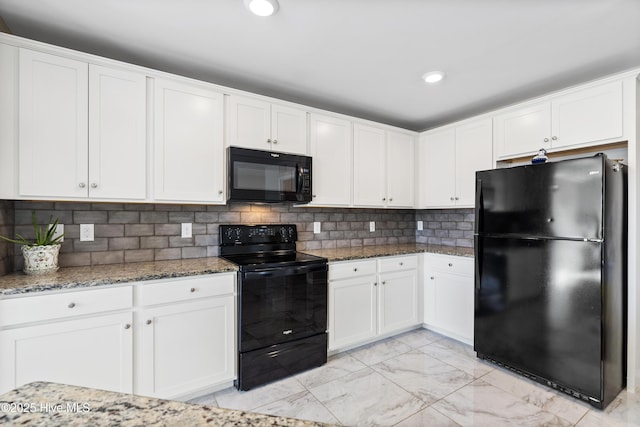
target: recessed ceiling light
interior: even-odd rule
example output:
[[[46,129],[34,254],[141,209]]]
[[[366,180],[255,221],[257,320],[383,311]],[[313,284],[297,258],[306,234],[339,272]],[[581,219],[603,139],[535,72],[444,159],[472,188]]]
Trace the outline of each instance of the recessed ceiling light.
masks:
[[[430,84],[434,84],[439,82],[443,79],[445,75],[443,72],[439,71],[432,71],[423,75],[422,77],[424,81]]]
[[[275,13],[278,9],[278,4],[277,0],[244,0],[245,7],[253,13],[253,14],[264,17],[269,16]]]

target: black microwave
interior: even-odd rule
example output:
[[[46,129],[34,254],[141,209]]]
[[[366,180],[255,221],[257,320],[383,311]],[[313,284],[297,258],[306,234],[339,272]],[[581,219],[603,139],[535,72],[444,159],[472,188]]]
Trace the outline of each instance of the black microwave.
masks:
[[[266,202],[270,203],[291,201],[301,203],[309,203],[312,199],[312,158],[307,156],[241,148],[237,147],[228,147],[228,201],[259,202]]]

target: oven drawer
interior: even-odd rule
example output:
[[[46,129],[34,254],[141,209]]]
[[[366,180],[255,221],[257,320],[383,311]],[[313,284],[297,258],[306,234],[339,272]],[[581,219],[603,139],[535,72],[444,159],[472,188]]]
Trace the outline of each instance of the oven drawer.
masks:
[[[233,294],[235,285],[235,273],[222,273],[184,278],[179,278],[171,280],[164,280],[154,283],[142,283],[136,287],[136,303],[143,306],[155,305],[215,296]]]
[[[338,280],[351,278],[366,275],[373,275],[377,274],[376,259],[366,259],[368,260],[352,261],[344,261],[329,264],[329,280]]]
[[[418,261],[418,255],[408,255],[406,256],[400,256],[384,257],[379,259],[379,270],[381,273],[385,272],[398,271],[402,271],[406,270],[417,269]]]

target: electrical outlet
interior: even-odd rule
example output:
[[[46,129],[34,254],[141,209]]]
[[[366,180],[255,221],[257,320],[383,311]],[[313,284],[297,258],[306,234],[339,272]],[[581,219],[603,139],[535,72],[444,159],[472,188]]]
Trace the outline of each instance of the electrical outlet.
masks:
[[[319,234],[321,231],[321,223],[319,222],[314,222],[313,225],[313,230],[314,234]]]
[[[192,236],[192,223],[182,223],[181,226],[181,237],[184,238],[191,238]]]
[[[422,231],[424,229],[423,222],[424,221],[421,220],[417,221],[417,229],[418,231]]]
[[[370,221],[369,224],[369,228],[370,232],[375,232],[375,221]]]
[[[57,225],[54,233],[53,236],[54,239],[64,234],[64,224],[57,223],[59,224]],[[54,224],[49,224],[48,227],[48,229],[52,227],[53,225]],[[62,237],[59,242],[61,242],[60,243],[64,241],[64,237]]]
[[[80,241],[94,241],[94,224],[80,224]]]

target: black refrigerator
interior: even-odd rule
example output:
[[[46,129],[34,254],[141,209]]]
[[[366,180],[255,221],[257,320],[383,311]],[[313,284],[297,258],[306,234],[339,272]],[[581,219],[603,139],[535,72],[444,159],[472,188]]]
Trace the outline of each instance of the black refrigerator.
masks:
[[[475,245],[475,291],[474,348],[478,357],[493,362],[541,383],[572,395],[602,409],[624,388],[626,377],[626,337],[627,241],[626,171],[623,165],[610,160],[602,153],[592,157],[476,172]]]

